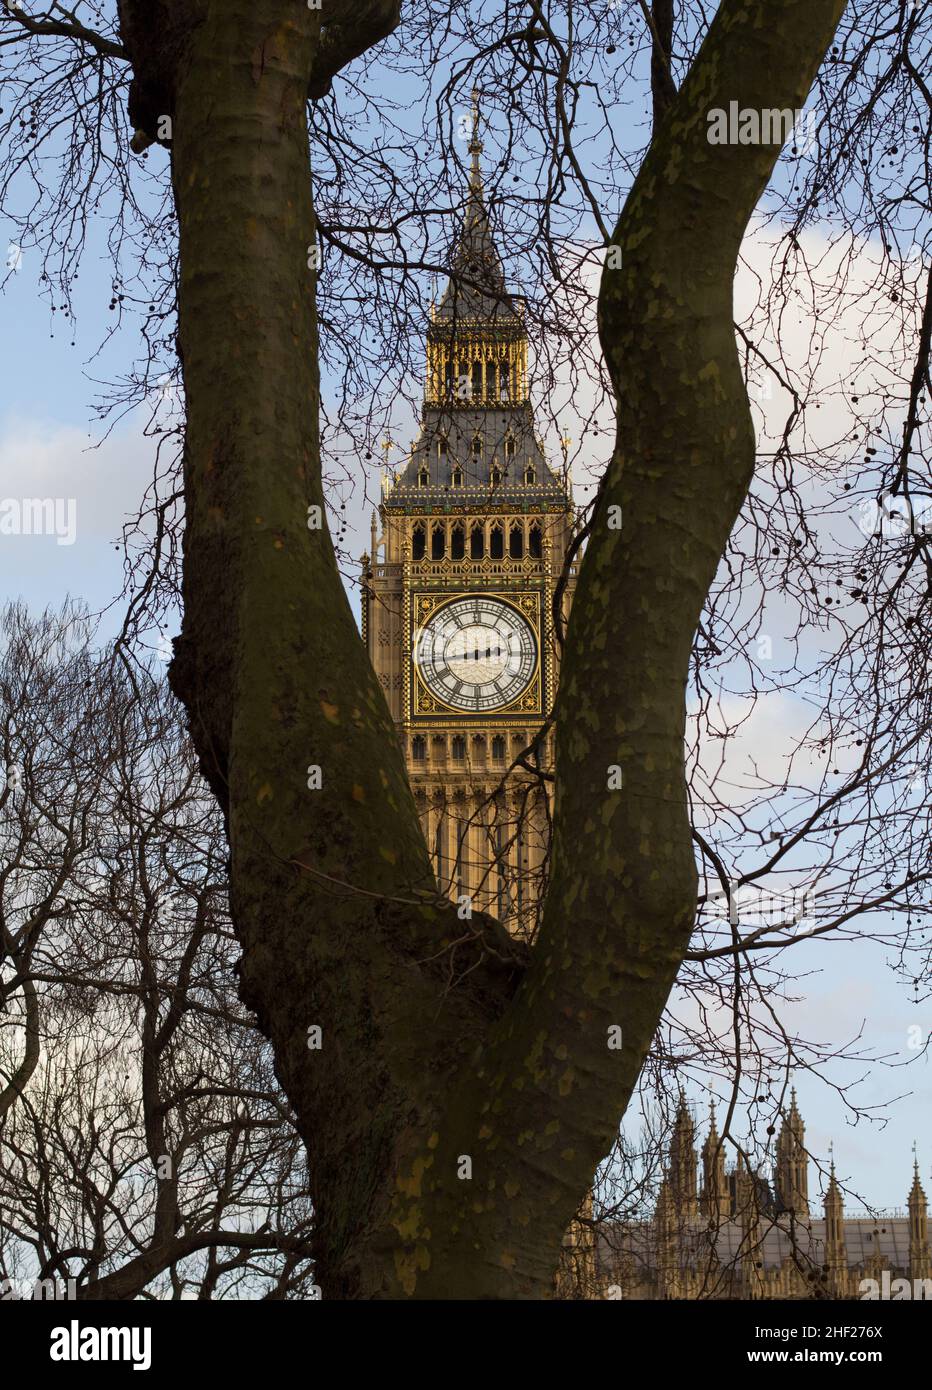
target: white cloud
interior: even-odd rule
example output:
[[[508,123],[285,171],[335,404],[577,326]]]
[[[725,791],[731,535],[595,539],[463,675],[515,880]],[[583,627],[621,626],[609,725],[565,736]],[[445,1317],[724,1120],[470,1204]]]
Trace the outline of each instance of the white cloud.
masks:
[[[84,430],[46,420],[12,415],[0,422],[0,501],[50,500],[57,503],[57,515],[74,518],[74,544],[63,543],[52,527],[42,534],[9,534],[0,534],[0,591],[5,599],[22,595],[33,608],[58,603],[66,592],[86,599],[94,606],[102,606],[118,592],[122,581],[120,554],[113,548],[125,520],[131,516],[143,492],[152,466],[153,445],[131,428],[114,434],[96,448]],[[7,515],[15,515],[15,508],[7,508]]]

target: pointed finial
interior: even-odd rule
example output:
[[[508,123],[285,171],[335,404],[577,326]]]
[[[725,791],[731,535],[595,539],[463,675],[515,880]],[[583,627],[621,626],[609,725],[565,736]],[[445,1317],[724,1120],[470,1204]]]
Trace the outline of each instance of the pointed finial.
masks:
[[[919,1204],[925,1205],[926,1201],[926,1196],[921,1181],[917,1155],[914,1152],[914,1165],[913,1182],[908,1197],[908,1205],[911,1212],[914,1205]],[[914,1144],[914,1151],[917,1146]]]
[[[479,99],[480,95],[478,87],[473,87],[471,94],[472,104],[472,130],[470,142],[468,147],[471,159],[470,185],[473,191],[481,192],[482,183],[479,159],[484,147],[479,135],[480,125]]]

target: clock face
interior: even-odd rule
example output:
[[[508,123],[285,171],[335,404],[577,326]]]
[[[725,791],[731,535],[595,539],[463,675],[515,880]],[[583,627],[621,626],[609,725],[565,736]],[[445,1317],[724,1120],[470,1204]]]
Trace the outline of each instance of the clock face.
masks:
[[[537,661],[537,647],[533,627],[512,605],[486,596],[472,596],[454,600],[434,613],[416,637],[414,661],[426,686],[434,696],[455,709],[475,713],[497,710],[517,700],[534,678]]]

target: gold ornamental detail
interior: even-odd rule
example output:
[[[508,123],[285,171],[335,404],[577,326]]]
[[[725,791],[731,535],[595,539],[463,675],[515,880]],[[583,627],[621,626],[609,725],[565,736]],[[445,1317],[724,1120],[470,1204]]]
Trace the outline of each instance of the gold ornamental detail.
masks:
[[[547,636],[542,630],[540,592],[517,594],[494,592],[465,594],[461,591],[413,595],[412,629],[409,634],[407,670],[411,717],[441,717],[451,720],[464,727],[484,727],[504,716],[529,715],[543,717],[543,702],[545,690],[544,666],[549,687],[549,661],[544,662],[544,644]],[[465,597],[486,597],[513,607],[526,616],[534,632],[537,654],[535,670],[528,687],[514,702],[474,718],[461,708],[448,705],[427,689],[413,660],[418,632],[438,609]]]

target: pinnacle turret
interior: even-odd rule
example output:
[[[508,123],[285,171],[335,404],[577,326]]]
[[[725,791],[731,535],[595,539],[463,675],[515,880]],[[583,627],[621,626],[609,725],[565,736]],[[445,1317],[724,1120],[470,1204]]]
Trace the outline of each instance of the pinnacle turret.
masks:
[[[695,1144],[695,1126],[684,1096],[681,1091],[675,1120],[670,1150],[669,1176],[672,1196],[679,1212],[685,1217],[692,1218],[697,1214],[698,1206],[697,1181],[698,1159]]]
[[[918,1159],[914,1157],[914,1168],[913,1181],[908,1200],[908,1204],[911,1209],[915,1206],[926,1205],[926,1195],[921,1183],[918,1161]]]
[[[724,1146],[717,1130],[714,1103],[710,1101],[709,1131],[702,1147],[702,1160],[703,1178],[700,1199],[700,1208],[705,1219],[713,1226],[717,1226],[729,1216],[729,1205]]]
[[[914,1165],[913,1182],[908,1198],[909,1228],[909,1274],[912,1279],[928,1279],[932,1274],[932,1260],[929,1247],[928,1230],[927,1198],[920,1180],[919,1168],[914,1146]]]
[[[808,1157],[805,1146],[805,1127],[797,1105],[795,1087],[791,1091],[790,1108],[784,1114],[784,1119],[776,1146],[775,1185],[779,1211],[792,1212],[796,1218],[809,1218],[808,1185]]]

